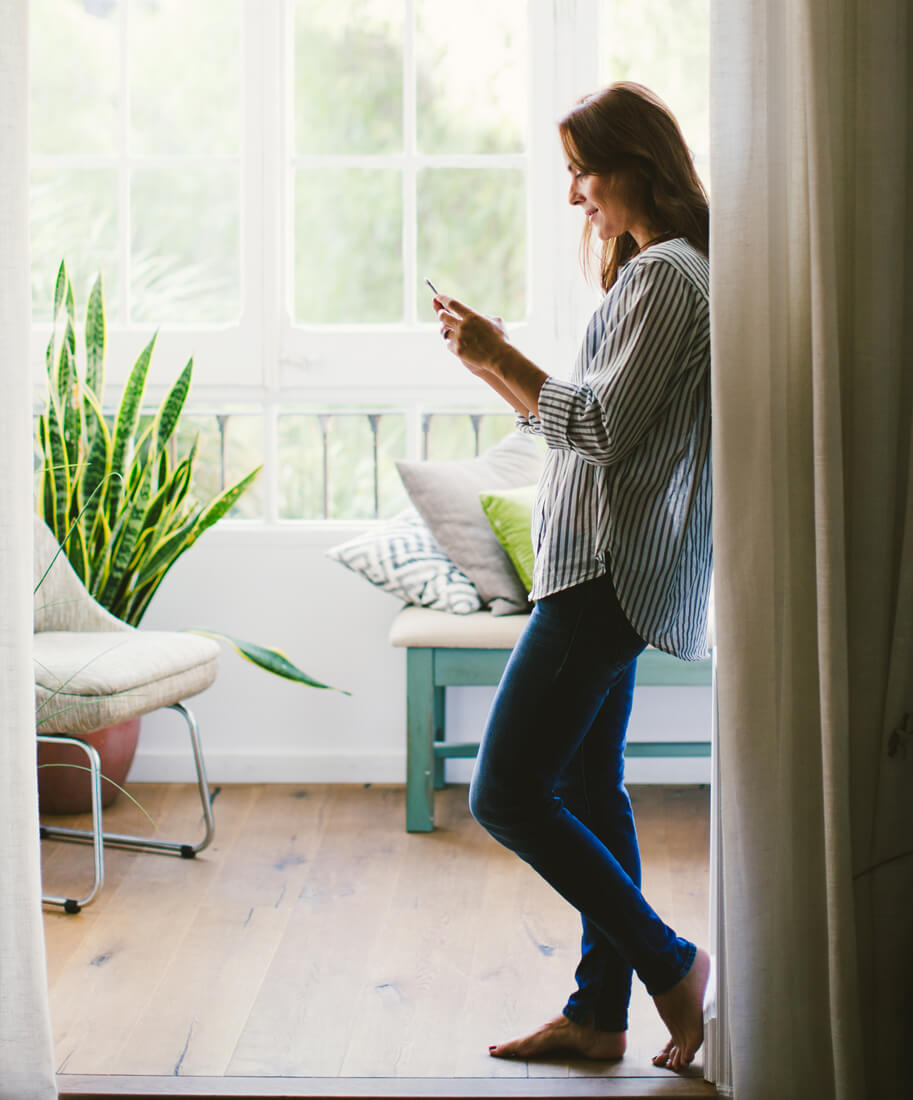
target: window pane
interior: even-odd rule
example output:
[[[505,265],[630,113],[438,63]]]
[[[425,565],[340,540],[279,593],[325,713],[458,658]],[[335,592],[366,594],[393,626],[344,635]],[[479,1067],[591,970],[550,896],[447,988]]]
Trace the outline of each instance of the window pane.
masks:
[[[240,57],[240,14],[238,0],[192,0],[132,0],[129,21],[130,147],[131,154],[185,153],[198,155],[237,154],[239,145]]]
[[[379,507],[378,514],[380,518],[390,518],[409,505],[409,500],[394,462],[407,457],[406,417],[401,414],[386,413],[380,418],[378,428],[378,473]]]
[[[485,451],[516,430],[516,416],[512,413],[505,414],[487,414],[483,416],[480,429],[480,453]]]
[[[264,463],[263,442],[263,419],[261,415],[235,412],[223,415],[225,446],[225,487],[232,485]],[[232,518],[255,519],[263,518],[265,512],[264,501],[264,470],[239,499],[229,513]]]
[[[395,460],[405,457],[405,416],[395,413],[370,413],[350,412],[282,414],[279,424],[279,513],[281,518],[307,519],[324,518],[368,519],[391,516],[406,506],[408,502],[395,466]]]
[[[114,167],[78,168],[43,160],[31,172],[30,209],[33,321],[48,321],[52,318],[55,280],[60,261],[65,259],[77,302],[77,317],[82,319],[90,288],[97,272],[103,273],[106,310],[109,323],[119,319],[119,265],[117,241],[117,200],[116,171]]]
[[[527,77],[527,0],[461,0],[458,8],[440,4],[439,0],[416,0],[417,109],[418,147],[423,152],[477,153],[516,152],[525,149],[528,106]]]
[[[694,152],[698,170],[706,186],[709,174],[709,0],[623,0],[608,0],[600,7],[600,39],[601,79],[604,84],[619,80],[632,80],[647,86],[664,100],[678,120],[686,141]]]
[[[481,311],[510,320],[523,319],[526,311],[525,269],[526,265],[526,197],[525,172],[519,169],[424,169],[419,175],[417,190],[418,222],[418,277],[428,275],[440,290]],[[428,289],[419,283],[417,292],[420,320],[435,320]]]
[[[279,499],[279,517],[287,519],[314,519],[324,517],[323,437],[318,416],[293,414],[280,416],[278,433],[279,466],[278,477]]]
[[[424,436],[424,456],[428,459],[438,461],[449,461],[471,457],[477,453],[474,428],[469,413],[430,413],[425,416],[423,424]]]
[[[435,412],[426,414],[423,422],[424,436],[424,450],[427,458],[438,461],[448,461],[468,458],[482,453],[515,430],[515,416],[511,414],[480,412]]]
[[[194,468],[193,494],[200,503],[207,504],[228,487],[234,484],[262,462],[262,416],[239,413],[201,413],[185,412],[181,417],[176,434],[176,455],[179,462],[188,452],[199,434],[198,452]],[[239,499],[227,515],[231,518],[258,518],[263,515],[262,474]]]
[[[30,29],[30,110],[31,146],[34,153],[110,154],[117,152],[119,84],[120,76],[119,38],[120,8],[117,0],[88,3],[83,0],[31,0],[29,7]]]
[[[235,160],[213,164],[194,162],[189,165],[178,162],[134,167],[131,180],[131,265],[130,269],[131,321],[215,323],[237,319],[240,309],[239,202],[238,168]]]
[[[402,215],[401,174],[398,170],[355,168],[328,165],[317,169],[299,169],[295,175],[295,319],[300,322],[323,324],[354,322],[364,323],[401,321],[403,314],[402,291]]]
[[[402,98],[403,0],[306,0],[295,5],[294,46],[294,148],[297,154],[388,153],[402,150]]]

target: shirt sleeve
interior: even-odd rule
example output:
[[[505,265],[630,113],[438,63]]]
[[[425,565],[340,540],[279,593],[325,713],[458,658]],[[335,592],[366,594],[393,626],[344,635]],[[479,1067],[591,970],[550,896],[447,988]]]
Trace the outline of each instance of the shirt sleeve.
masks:
[[[542,432],[550,448],[571,449],[592,464],[609,465],[629,455],[667,407],[680,386],[689,384],[681,360],[695,333],[697,297],[701,294],[673,265],[662,261],[638,265],[623,288],[617,308],[613,308],[609,327],[587,333],[582,384],[549,377],[539,393],[539,410]]]
[[[543,429],[541,421],[535,414],[531,414],[524,416],[518,413],[516,417],[515,424],[517,430],[526,434],[539,435],[543,435]]]

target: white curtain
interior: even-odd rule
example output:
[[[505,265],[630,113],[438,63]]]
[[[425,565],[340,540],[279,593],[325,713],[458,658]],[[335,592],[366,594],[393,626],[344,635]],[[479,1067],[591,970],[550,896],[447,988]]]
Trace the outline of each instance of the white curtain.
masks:
[[[711,125],[716,595],[725,926],[733,1081],[736,1100],[909,1097],[910,1069],[904,1063],[913,1025],[913,288],[913,14],[909,0],[713,0]]]
[[[0,0],[0,309],[0,471],[0,744],[3,753],[0,768],[0,1099],[5,1100],[44,1100],[57,1096],[48,1010],[46,966],[42,919],[37,804],[32,647],[32,582],[31,393],[28,349],[30,314],[28,246],[27,5],[20,0]]]

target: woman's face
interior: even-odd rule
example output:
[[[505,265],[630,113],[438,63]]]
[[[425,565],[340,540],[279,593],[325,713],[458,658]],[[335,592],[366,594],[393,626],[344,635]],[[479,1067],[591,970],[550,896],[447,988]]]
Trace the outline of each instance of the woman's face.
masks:
[[[606,241],[629,232],[637,239],[639,217],[625,203],[620,178],[616,175],[605,176],[582,173],[569,166],[571,178],[568,200],[571,205],[579,206],[601,240]]]

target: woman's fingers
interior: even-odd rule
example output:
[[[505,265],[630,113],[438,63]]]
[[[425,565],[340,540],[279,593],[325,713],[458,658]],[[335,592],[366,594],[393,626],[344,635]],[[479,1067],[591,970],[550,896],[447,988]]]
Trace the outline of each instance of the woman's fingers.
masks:
[[[455,299],[450,298],[443,299],[447,311],[462,320],[464,320],[473,315],[473,311],[462,303]]]

